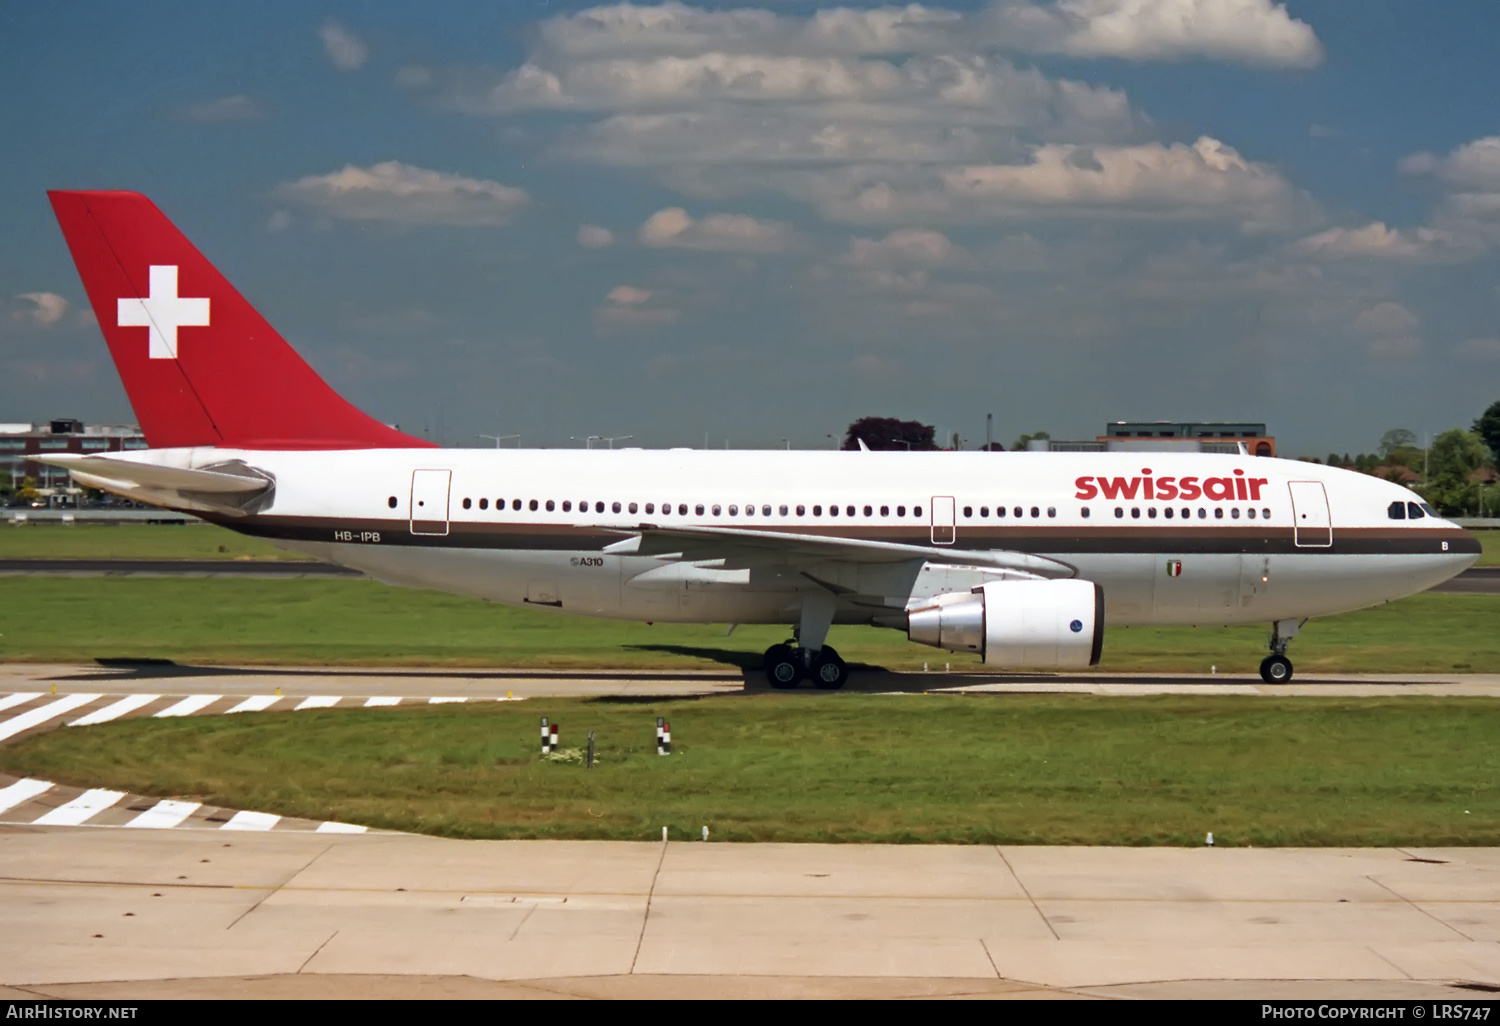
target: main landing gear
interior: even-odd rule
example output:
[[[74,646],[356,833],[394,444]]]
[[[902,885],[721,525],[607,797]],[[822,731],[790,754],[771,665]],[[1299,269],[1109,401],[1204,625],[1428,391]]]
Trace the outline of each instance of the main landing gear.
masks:
[[[1273,684],[1282,684],[1290,681],[1293,674],[1293,665],[1285,654],[1290,640],[1297,634],[1303,621],[1293,620],[1283,620],[1273,623],[1269,644],[1272,654],[1266,657],[1260,665],[1260,673],[1264,681]]]
[[[839,690],[847,681],[849,672],[846,664],[831,646],[825,645],[817,652],[788,644],[778,644],[770,647],[764,655],[763,664],[767,679],[772,687],[780,689],[795,689],[804,678],[810,679],[817,688],[825,690]]]

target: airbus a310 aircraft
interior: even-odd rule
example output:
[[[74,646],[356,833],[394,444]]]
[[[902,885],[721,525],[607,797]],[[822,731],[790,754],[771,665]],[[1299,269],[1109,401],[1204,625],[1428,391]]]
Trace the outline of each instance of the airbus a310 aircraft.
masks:
[[[985,666],[1007,668],[1083,668],[1099,663],[1105,625],[1269,623],[1270,651],[1260,668],[1268,683],[1292,678],[1286,645],[1308,618],[1379,604],[1433,587],[1475,563],[1478,541],[1398,485],[1345,470],[1243,454],[505,450],[437,448],[366,416],[334,392],[145,196],[129,192],[57,191],[49,196],[150,449],[129,453],[43,457],[85,485],[179,511],[396,584],[600,617],[653,621],[791,624],[796,641],[767,650],[764,672],[775,687],[841,688],[849,670],[826,640],[832,624],[870,624],[906,631],[912,641],[978,656]]]

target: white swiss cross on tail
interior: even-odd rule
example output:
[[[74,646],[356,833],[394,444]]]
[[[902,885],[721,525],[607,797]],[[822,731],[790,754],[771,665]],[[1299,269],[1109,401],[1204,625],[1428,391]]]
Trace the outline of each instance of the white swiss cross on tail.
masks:
[[[149,298],[122,298],[118,299],[117,322],[118,326],[143,326],[149,328],[149,359],[177,359],[178,328],[182,326],[209,326],[210,299],[206,298],[184,298],[178,296],[178,265],[151,265],[149,269]]]

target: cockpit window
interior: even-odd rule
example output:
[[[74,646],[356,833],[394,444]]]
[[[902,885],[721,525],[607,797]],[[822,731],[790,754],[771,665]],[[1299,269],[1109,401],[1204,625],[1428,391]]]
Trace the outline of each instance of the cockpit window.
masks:
[[[1433,508],[1430,504],[1424,502],[1418,504],[1421,509],[1426,512],[1427,515],[1435,518],[1440,516]]]
[[[1424,518],[1425,514],[1421,505],[1415,502],[1407,502],[1408,519],[1414,520]]]
[[[1402,520],[1406,518],[1406,512],[1405,503],[1401,501],[1391,502],[1388,508],[1388,517],[1393,520]]]

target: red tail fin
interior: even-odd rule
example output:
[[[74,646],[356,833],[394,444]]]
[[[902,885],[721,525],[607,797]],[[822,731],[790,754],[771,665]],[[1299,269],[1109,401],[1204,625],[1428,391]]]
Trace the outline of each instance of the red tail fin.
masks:
[[[430,445],[371,419],[334,392],[147,198],[134,192],[52,191],[49,196],[122,381],[149,443],[154,447],[218,446],[267,449],[313,449],[423,447]]]

